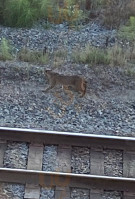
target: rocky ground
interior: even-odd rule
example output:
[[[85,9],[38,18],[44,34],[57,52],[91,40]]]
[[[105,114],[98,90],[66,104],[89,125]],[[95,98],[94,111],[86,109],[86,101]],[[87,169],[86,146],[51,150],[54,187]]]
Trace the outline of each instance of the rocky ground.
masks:
[[[34,49],[43,49],[45,45],[51,53],[52,52],[56,49],[60,47],[65,48],[70,51],[70,49],[75,48],[79,46],[83,47],[88,43],[92,45],[102,47],[105,45],[107,35],[109,38],[109,45],[113,45],[116,39],[115,37],[116,31],[114,30],[108,30],[97,24],[93,22],[91,22],[87,25],[79,26],[75,29],[71,29],[65,24],[56,25],[52,25],[49,29],[45,29],[43,21],[41,21],[41,23],[36,24],[33,28],[29,29],[19,28],[19,29],[7,27],[4,27],[0,26],[0,38],[5,38],[9,40],[11,44],[15,47],[16,51],[18,51],[24,46],[29,48],[33,50]]]
[[[30,65],[26,63],[10,62],[1,62],[1,66],[5,67],[2,73],[2,77],[0,91],[0,125],[10,127],[20,127],[41,129],[61,131],[80,132],[86,133],[134,136],[135,132],[135,78],[126,75],[123,68],[114,67],[94,66],[71,64],[66,64],[62,67],[56,69],[55,71],[65,74],[78,74],[84,76],[88,81],[86,94],[84,98],[80,98],[76,92],[72,104],[67,95],[63,93],[62,89],[58,87],[49,91],[46,93],[42,92],[48,85],[47,79],[43,74],[43,67],[35,65]],[[55,96],[57,92],[61,96],[62,100]]]

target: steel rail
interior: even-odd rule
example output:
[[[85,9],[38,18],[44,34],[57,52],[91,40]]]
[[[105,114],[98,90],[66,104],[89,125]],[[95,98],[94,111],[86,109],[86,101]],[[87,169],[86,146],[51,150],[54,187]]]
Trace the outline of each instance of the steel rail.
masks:
[[[3,182],[22,183],[35,184],[40,185],[44,187],[63,186],[75,187],[82,188],[87,188],[89,189],[94,188],[114,190],[123,191],[134,191],[135,185],[135,178],[114,177],[103,176],[97,175],[74,174],[71,173],[51,172],[38,171],[32,170],[14,169],[4,168],[0,168],[0,181]]]
[[[135,185],[135,178],[131,178],[113,177],[95,175],[75,174],[70,173],[50,172],[38,171],[32,170],[12,169],[4,168],[0,168],[0,181],[2,182],[23,183],[35,184],[40,185],[44,187],[63,186],[75,187],[86,188],[94,188],[114,190],[125,191],[134,191]]]
[[[43,130],[27,129],[14,128],[0,127],[0,139],[19,141],[34,142],[38,142],[52,144],[57,144],[81,146],[101,146],[118,149],[124,149],[133,150],[135,147],[135,137],[123,137],[119,136],[101,135],[89,134],[64,132],[50,131]]]
[[[4,132],[8,131],[13,132],[11,131],[18,132],[32,133],[45,134],[55,135],[59,135],[62,134],[60,135],[71,136],[76,136],[89,137],[87,138],[91,137],[94,138],[109,139],[116,140],[135,141],[135,137],[118,136],[104,135],[91,134],[81,133],[64,132],[53,131],[45,130],[43,130],[29,129],[17,128],[1,127],[0,126],[0,131],[4,131]]]

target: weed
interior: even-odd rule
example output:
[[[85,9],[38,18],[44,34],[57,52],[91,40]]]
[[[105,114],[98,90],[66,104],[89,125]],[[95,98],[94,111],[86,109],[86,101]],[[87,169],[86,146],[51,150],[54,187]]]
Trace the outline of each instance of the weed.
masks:
[[[9,43],[7,39],[3,38],[2,37],[0,48],[0,60],[6,61],[7,60],[12,60],[13,58],[13,56],[11,52],[12,50],[12,48]]]
[[[49,61],[49,55],[47,54],[43,55],[41,54],[38,58],[38,63],[41,64],[47,64]]]
[[[51,27],[51,25],[48,21],[47,19],[46,22],[41,26],[45,29],[50,29]]]

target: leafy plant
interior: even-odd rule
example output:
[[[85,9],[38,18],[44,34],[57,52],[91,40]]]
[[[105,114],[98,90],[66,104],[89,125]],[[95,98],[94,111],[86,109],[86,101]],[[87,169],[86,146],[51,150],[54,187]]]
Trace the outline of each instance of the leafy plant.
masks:
[[[75,5],[75,1],[71,0],[66,0],[64,6],[65,7],[61,9],[62,17],[64,18],[61,20],[69,22],[70,24],[74,24],[75,25],[76,23],[84,18],[85,18],[84,12],[79,8],[79,4],[76,3]]]

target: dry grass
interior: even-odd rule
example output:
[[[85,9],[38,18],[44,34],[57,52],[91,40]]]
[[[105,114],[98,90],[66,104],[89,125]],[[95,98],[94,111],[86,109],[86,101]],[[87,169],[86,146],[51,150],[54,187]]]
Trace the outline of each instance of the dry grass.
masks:
[[[124,66],[128,63],[132,63],[135,62],[135,46],[134,46],[131,48],[126,49],[121,47],[120,45],[116,44],[114,46],[106,49],[103,49],[90,46],[86,46],[86,48],[82,50],[78,51],[74,51],[72,54],[72,58],[73,62],[86,64],[95,65],[99,65],[104,64],[102,65],[117,66]]]
[[[127,62],[127,53],[128,52],[124,51],[124,49],[117,44],[115,44],[115,45],[107,50],[107,54],[109,61],[109,65],[114,66],[124,66]]]
[[[61,49],[63,50],[59,49],[54,52],[54,57],[60,57],[64,59],[67,57],[67,50]]]
[[[49,56],[47,52],[44,56],[42,50],[41,52],[37,51],[33,51],[26,48],[22,48],[18,54],[17,57],[19,60],[26,62],[36,63],[43,64],[47,64],[49,60]]]
[[[129,42],[134,43],[135,39],[135,17],[133,16],[131,16],[128,21],[127,24],[121,27],[118,32],[118,37],[121,39],[131,41]]]
[[[125,67],[125,74],[129,76],[134,78],[135,76],[135,61],[134,64],[130,63]]]
[[[52,56],[53,57],[52,60],[53,58],[53,63],[54,67],[59,67],[63,65],[67,58],[67,53],[68,53],[66,49],[62,49],[61,51],[61,49],[57,49],[56,52],[55,50]]]
[[[78,51],[74,51],[72,54],[72,58],[74,62],[78,63],[82,63],[97,64],[109,64],[109,61],[107,56],[106,55],[105,51],[102,49],[101,49],[87,45],[85,49]]]

